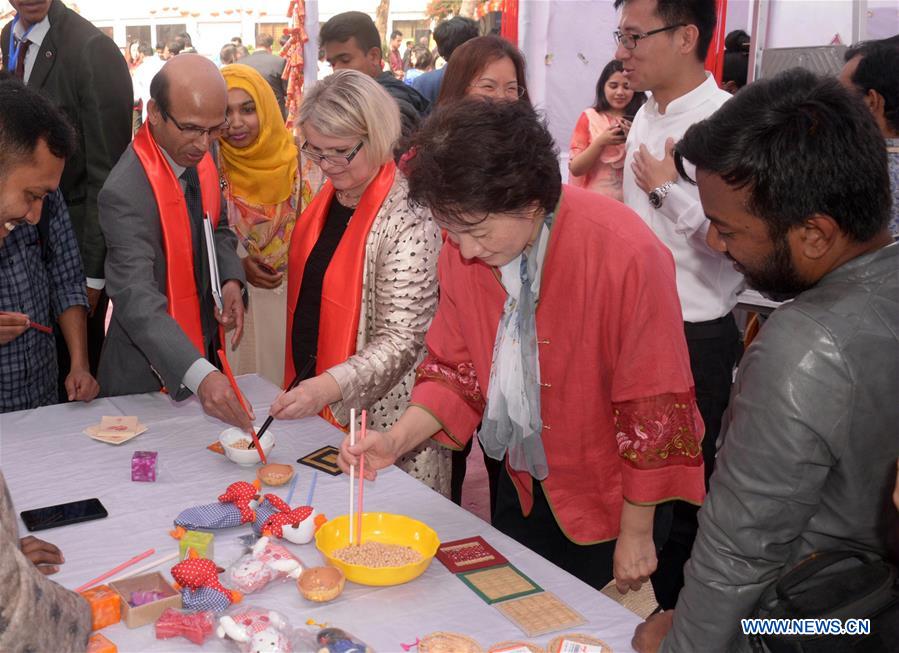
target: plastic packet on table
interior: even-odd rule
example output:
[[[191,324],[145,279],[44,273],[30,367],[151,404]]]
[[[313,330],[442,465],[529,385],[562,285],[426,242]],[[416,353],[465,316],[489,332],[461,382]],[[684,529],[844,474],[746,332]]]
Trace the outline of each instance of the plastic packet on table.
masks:
[[[252,547],[249,551],[228,568],[228,577],[231,586],[247,594],[260,590],[276,579],[298,579],[304,567],[301,561],[290,551],[283,546],[273,541],[268,537],[261,537]]]
[[[312,641],[314,648],[300,648],[298,653],[375,653],[374,649],[370,647],[361,640],[344,630],[334,627],[327,627],[319,630],[315,633]]]
[[[169,608],[164,611],[155,624],[156,639],[168,639],[176,637],[183,637],[198,645],[203,645],[207,638],[212,635],[215,623],[215,615],[210,611],[206,611],[195,613]]]
[[[217,637],[231,641],[241,653],[260,651],[267,653],[293,653],[304,650],[300,631],[292,627],[283,615],[275,611],[256,607],[246,607],[234,609],[219,619],[219,624],[216,630]]]

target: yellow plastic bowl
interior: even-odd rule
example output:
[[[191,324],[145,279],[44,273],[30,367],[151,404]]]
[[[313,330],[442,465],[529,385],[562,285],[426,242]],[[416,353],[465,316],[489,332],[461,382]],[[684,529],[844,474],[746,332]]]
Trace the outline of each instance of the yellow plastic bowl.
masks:
[[[434,530],[422,522],[403,515],[384,513],[362,513],[362,540],[410,547],[421,554],[422,560],[416,563],[395,567],[385,567],[375,568],[346,563],[333,557],[333,552],[349,545],[349,520],[347,515],[337,517],[326,522],[315,534],[316,545],[329,564],[341,570],[347,579],[358,584],[374,586],[387,586],[405,583],[421,575],[430,564],[440,544],[439,538]]]

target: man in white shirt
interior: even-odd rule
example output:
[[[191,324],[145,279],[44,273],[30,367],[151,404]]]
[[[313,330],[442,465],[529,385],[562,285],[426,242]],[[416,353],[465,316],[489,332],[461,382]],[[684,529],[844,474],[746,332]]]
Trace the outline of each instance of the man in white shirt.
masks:
[[[147,43],[141,42],[138,49],[143,58],[141,63],[135,69],[132,76],[132,81],[135,103],[141,101],[141,122],[147,122],[147,106],[150,99],[150,86],[153,78],[166,62],[156,55],[155,50]]]
[[[615,7],[621,9],[616,56],[621,61],[631,88],[653,94],[635,117],[628,137],[623,186],[625,204],[637,212],[671,250],[675,260],[677,281],[698,404],[706,427],[703,448],[707,486],[714,464],[715,446],[723,412],[727,406],[734,365],[740,349],[739,336],[731,311],[744,280],[729,260],[709,247],[705,240],[708,227],[696,188],[679,179],[673,160],[673,145],[691,125],[708,117],[730,97],[704,69],[704,62],[716,23],[715,0],[616,0]],[[696,507],[676,501],[670,510],[670,532],[665,543],[666,524],[657,521],[663,545],[659,555],[658,569],[651,579],[660,607],[673,609],[683,582],[683,566],[690,554],[696,531]]]

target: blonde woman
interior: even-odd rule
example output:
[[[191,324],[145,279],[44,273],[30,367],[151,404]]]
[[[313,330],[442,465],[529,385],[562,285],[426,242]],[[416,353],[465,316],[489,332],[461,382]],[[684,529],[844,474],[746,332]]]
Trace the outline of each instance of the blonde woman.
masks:
[[[368,427],[380,430],[392,425],[407,405],[425,334],[437,305],[436,263],[441,243],[440,233],[427,210],[409,206],[407,182],[392,161],[393,148],[400,135],[400,113],[394,100],[369,76],[345,69],[317,83],[305,97],[298,120],[306,139],[302,149],[306,157],[317,160],[327,181],[298,221],[289,249],[285,386],[300,374],[300,385],[277,398],[270,411],[277,419],[293,419],[319,413],[341,427],[348,425],[350,408],[368,409]],[[449,451],[430,441],[398,461],[399,467],[446,496],[449,492]]]

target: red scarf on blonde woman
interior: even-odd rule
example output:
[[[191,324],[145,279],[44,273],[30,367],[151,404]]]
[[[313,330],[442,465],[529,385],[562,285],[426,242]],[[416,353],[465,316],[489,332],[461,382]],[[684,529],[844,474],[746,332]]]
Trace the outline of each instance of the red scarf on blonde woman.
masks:
[[[346,360],[356,352],[357,333],[362,306],[362,285],[366,242],[373,223],[394,181],[397,166],[391,161],[382,166],[363,194],[334,253],[323,280],[315,372],[317,376]],[[288,268],[287,335],[284,388],[288,385],[296,375],[292,349],[292,335],[295,321],[304,319],[295,313],[307,260],[323,229],[335,192],[333,185],[328,180],[297,221],[290,243]],[[344,428],[334,417],[328,406],[320,415],[340,428]]]
[[[206,248],[204,243],[193,243],[187,205],[180,183],[149,129],[149,123],[145,123],[138,132],[133,141],[133,149],[146,173],[158,207],[166,264],[166,295],[168,299],[168,313],[176,321],[198,350],[201,356],[206,356],[200,314],[200,305],[194,270],[194,247]],[[203,211],[211,217],[213,229],[218,225],[221,209],[221,195],[218,173],[211,156],[208,152],[197,166],[200,183]]]

